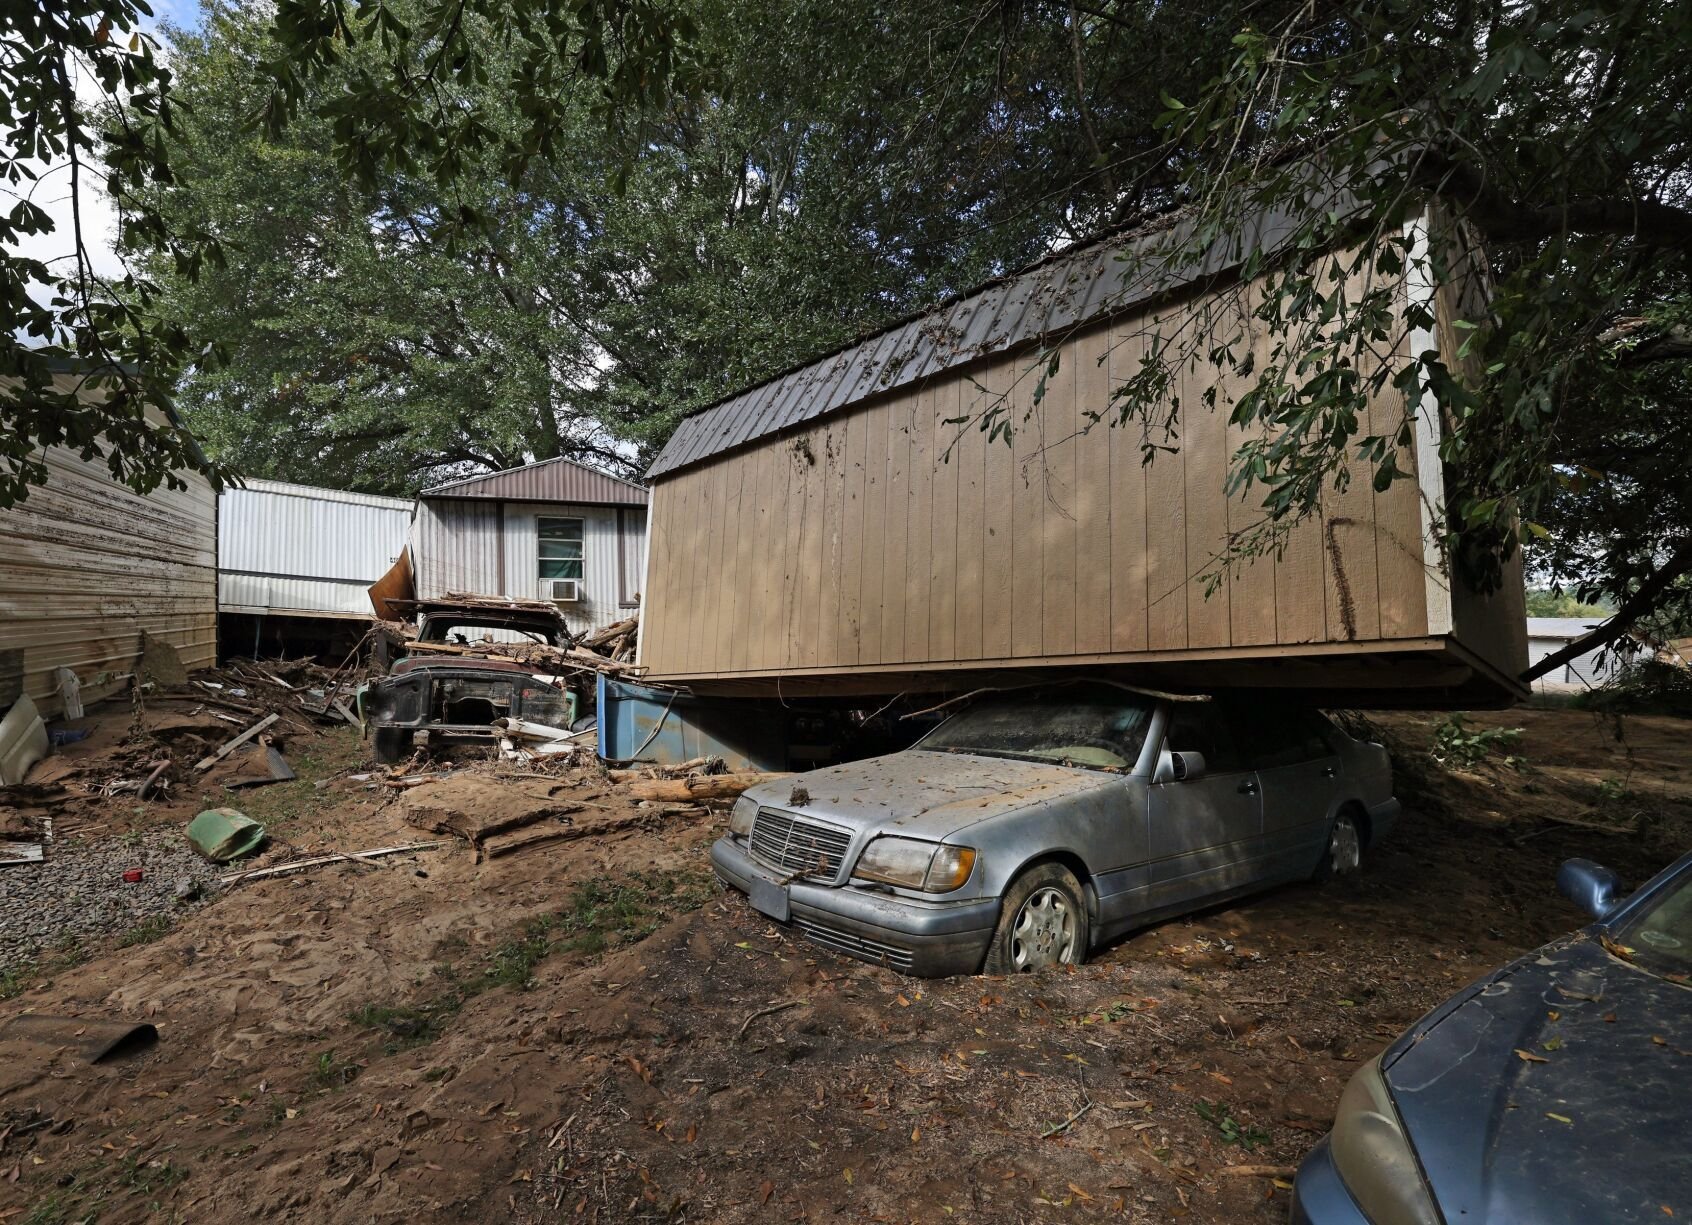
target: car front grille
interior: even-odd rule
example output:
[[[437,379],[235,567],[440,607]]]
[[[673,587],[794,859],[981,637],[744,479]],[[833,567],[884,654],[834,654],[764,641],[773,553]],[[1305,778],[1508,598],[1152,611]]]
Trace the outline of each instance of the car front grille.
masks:
[[[913,952],[825,925],[796,914],[793,920],[810,940],[832,951],[887,967],[906,974],[910,973],[913,961]]]
[[[754,819],[749,848],[752,855],[770,866],[809,877],[831,879],[838,876],[851,839],[850,832],[838,828],[795,818],[785,813],[761,808]]]

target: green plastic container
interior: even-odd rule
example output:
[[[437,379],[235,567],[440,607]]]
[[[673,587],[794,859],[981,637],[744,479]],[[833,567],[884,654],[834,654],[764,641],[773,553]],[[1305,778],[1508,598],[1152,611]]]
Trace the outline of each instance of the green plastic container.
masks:
[[[264,842],[266,835],[264,827],[234,808],[218,808],[201,812],[187,826],[187,836],[198,852],[213,862],[226,863],[250,854]]]

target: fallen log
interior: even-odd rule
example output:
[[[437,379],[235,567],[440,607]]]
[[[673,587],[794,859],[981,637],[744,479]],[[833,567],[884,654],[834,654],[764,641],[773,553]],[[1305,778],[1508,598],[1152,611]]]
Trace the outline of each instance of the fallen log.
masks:
[[[702,775],[678,779],[648,779],[627,784],[628,793],[636,799],[683,803],[705,799],[733,799],[749,788],[765,782],[791,777],[785,773],[744,772],[731,774]]]

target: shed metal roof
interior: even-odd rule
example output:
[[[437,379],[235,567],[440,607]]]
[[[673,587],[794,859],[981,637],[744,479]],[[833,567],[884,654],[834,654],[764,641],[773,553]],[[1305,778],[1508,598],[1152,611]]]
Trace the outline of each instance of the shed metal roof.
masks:
[[[1194,222],[1186,217],[1164,217],[1151,224],[1084,243],[948,301],[919,316],[900,321],[861,340],[702,409],[684,418],[647,472],[649,481],[689,467],[762,438],[845,409],[878,394],[1137,306],[1169,292],[1235,268],[1251,250],[1271,248],[1296,227],[1290,213],[1270,212],[1211,243],[1202,256],[1180,265],[1164,252],[1179,248]]]
[[[590,505],[646,505],[649,492],[643,487],[563,458],[556,458],[513,469],[466,478],[423,490],[422,498],[462,498],[507,501],[527,501]]]

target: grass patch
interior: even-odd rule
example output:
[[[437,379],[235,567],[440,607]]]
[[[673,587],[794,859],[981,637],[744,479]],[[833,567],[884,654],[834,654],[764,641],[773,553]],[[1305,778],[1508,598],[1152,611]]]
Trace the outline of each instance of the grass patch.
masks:
[[[1514,746],[1523,734],[1523,728],[1498,728],[1480,729],[1469,726],[1460,713],[1453,713],[1435,728],[1432,752],[1434,757],[1443,764],[1470,767],[1477,766],[1495,752],[1502,752]],[[1514,756],[1506,755],[1506,764],[1514,764]]]
[[[151,943],[169,934],[173,925],[169,915],[154,915],[143,920],[122,934],[117,941],[119,947],[131,947]]]
[[[142,1195],[147,1195],[169,1190],[184,1181],[189,1174],[185,1168],[172,1164],[168,1159],[163,1161],[151,1160],[142,1161],[132,1156],[127,1156],[122,1159],[119,1178],[123,1186]]]
[[[293,781],[249,789],[239,805],[245,814],[264,825],[269,833],[316,818],[335,806],[341,798],[333,789],[315,785],[364,763],[367,757],[367,748],[354,727],[346,726],[329,730],[325,738],[287,758],[297,777]]]
[[[315,1087],[325,1090],[342,1088],[356,1079],[363,1067],[356,1062],[339,1060],[334,1050],[320,1052],[313,1064],[311,1080]]]
[[[1225,1143],[1236,1145],[1249,1152],[1259,1146],[1268,1143],[1271,1138],[1267,1131],[1259,1128],[1242,1125],[1232,1116],[1230,1107],[1224,1103],[1201,1101],[1196,1106],[1197,1113],[1214,1128]]]
[[[454,965],[440,964],[436,973],[449,984],[446,990],[421,1005],[366,1004],[348,1017],[359,1028],[386,1031],[381,1048],[388,1056],[434,1041],[466,1002],[495,988],[530,989],[538,964],[558,952],[588,957],[641,941],[675,915],[697,909],[715,894],[711,877],[697,872],[674,874],[639,872],[625,879],[593,878],[574,887],[565,909],[530,920],[517,935],[499,945],[477,971],[462,976]]]

